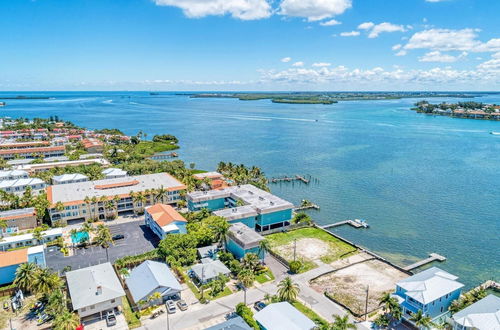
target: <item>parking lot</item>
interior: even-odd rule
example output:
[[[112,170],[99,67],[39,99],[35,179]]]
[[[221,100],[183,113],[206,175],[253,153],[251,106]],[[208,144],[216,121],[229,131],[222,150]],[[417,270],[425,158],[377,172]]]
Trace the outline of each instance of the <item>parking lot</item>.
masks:
[[[123,239],[118,240],[108,249],[109,261],[113,262],[117,259],[126,256],[137,255],[154,249],[159,244],[159,238],[145,225],[143,221],[135,221],[109,226],[112,237],[119,234],[125,235]],[[69,266],[73,270],[83,268],[102,263],[107,262],[106,250],[98,246],[90,246],[86,248],[79,248],[74,250],[74,255],[66,257],[56,248],[51,247],[46,250],[46,258],[47,266],[52,269],[61,272],[65,267]]]

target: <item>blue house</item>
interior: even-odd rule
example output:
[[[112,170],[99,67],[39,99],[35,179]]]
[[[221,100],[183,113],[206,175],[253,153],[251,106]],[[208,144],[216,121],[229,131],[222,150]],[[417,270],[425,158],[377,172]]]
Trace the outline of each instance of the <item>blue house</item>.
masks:
[[[145,224],[161,239],[165,238],[167,234],[181,233],[185,233],[187,232],[186,228],[187,220],[175,210],[172,206],[164,204],[156,204],[145,209]]]
[[[260,259],[264,259],[265,255],[265,251],[259,248],[259,244],[264,238],[258,233],[253,230],[243,223],[234,223],[229,229],[227,235],[227,239],[226,246],[229,251],[238,259],[242,258],[248,253],[253,253],[259,256]]]
[[[436,267],[432,267],[417,274],[400,281],[396,285],[396,290],[395,295],[399,302],[403,313],[403,318],[411,323],[410,319],[413,313],[417,313],[420,309],[426,316],[429,316],[435,322],[442,320],[450,314],[448,310],[453,300],[459,299],[463,284],[455,280],[459,278]]]
[[[0,252],[0,285],[10,284],[14,281],[17,268],[22,264],[30,262],[31,263],[35,263],[41,267],[45,267],[46,265],[44,250],[42,245],[38,246],[32,247],[25,249],[16,250],[5,252]]]
[[[262,190],[252,185],[233,186],[218,190],[192,192],[187,195],[188,207],[190,211],[198,211],[204,208],[214,212],[214,214],[226,218],[230,223],[243,222],[249,227],[259,232],[288,226],[292,217],[293,204],[278,197],[268,192]]]

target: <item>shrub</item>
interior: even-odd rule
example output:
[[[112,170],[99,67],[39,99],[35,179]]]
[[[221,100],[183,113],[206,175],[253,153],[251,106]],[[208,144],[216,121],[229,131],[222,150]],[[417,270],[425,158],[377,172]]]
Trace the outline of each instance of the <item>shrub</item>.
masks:
[[[253,313],[249,307],[248,307],[243,303],[239,303],[236,307],[236,313],[243,318],[244,321],[251,327],[256,330],[259,330],[260,328],[257,323],[253,317]]]
[[[301,262],[297,260],[289,263],[289,267],[291,272],[296,274],[300,272],[300,270],[302,267],[302,262]]]

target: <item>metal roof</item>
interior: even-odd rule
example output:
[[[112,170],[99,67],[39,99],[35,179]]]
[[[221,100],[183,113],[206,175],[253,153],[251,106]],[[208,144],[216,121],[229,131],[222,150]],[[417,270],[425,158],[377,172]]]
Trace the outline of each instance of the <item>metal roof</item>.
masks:
[[[52,179],[57,182],[64,182],[78,180],[88,180],[88,176],[78,173],[73,173],[71,174],[65,174],[57,176],[54,176]]]
[[[213,326],[205,329],[206,330],[252,330],[252,329],[239,315],[228,320]]]
[[[478,301],[453,315],[453,320],[457,323],[465,327],[481,330],[496,330],[500,329],[500,297],[491,294]]]
[[[200,280],[205,281],[210,280],[217,277],[219,274],[223,274],[228,275],[231,271],[219,260],[215,260],[209,263],[203,263],[194,265],[191,269],[196,275]]]
[[[281,302],[270,304],[254,315],[255,320],[268,330],[309,330],[315,328],[316,324],[295,308],[289,302]]]
[[[118,299],[126,295],[115,272],[111,264],[108,262],[102,264],[68,272],[66,274],[66,278],[71,299],[74,310],[104,302],[114,299]]]

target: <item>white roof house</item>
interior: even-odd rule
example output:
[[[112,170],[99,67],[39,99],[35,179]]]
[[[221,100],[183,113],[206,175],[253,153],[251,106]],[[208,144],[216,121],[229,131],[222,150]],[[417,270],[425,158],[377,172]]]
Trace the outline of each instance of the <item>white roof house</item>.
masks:
[[[145,300],[155,292],[159,292],[165,298],[177,295],[182,289],[181,285],[175,277],[171,270],[165,263],[148,260],[132,270],[129,276],[126,280],[127,285],[133,298],[136,303],[142,300]]]
[[[221,274],[225,275],[229,275],[231,271],[219,260],[214,260],[209,262],[197,264],[191,267],[191,270],[198,279],[203,283],[207,282],[214,279]]]
[[[52,182],[54,185],[59,184],[64,184],[80,182],[84,182],[89,180],[89,178],[85,175],[77,173],[74,173],[70,174],[65,174],[57,176],[52,177]]]
[[[454,329],[467,329],[490,330],[500,330],[500,297],[491,294],[486,297],[469,306],[453,315],[454,325]]]
[[[78,311],[81,317],[101,312],[113,308],[116,303],[120,304],[121,298],[126,295],[113,268],[109,262],[101,264],[68,272],[66,274],[66,279],[72,303],[73,309]]]
[[[29,176],[27,172],[26,171],[18,170],[9,170],[3,171],[4,170],[0,171],[0,180],[13,180],[23,178],[28,178]]]
[[[397,283],[398,286],[406,290],[405,294],[408,296],[425,305],[458,289],[462,288],[464,285],[457,281],[458,277],[442,270],[436,267],[432,267],[417,274],[402,280]]]
[[[107,168],[101,172],[105,177],[106,179],[117,178],[125,177],[127,176],[127,172],[121,169],[117,168]]]
[[[309,330],[315,328],[316,324],[295,308],[289,302],[280,302],[271,304],[270,304],[254,315],[255,320],[264,328],[267,330]]]

